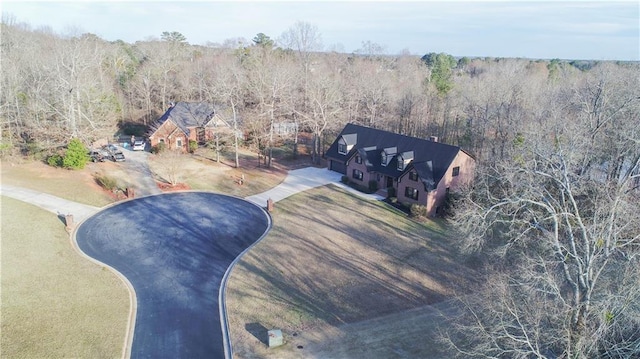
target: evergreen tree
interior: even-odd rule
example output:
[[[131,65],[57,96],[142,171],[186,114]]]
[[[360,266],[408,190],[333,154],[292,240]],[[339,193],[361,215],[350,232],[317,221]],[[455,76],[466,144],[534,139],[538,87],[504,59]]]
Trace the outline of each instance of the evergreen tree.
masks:
[[[88,150],[84,145],[78,138],[73,138],[69,143],[63,159],[63,167],[70,169],[83,169],[88,161],[89,159],[87,154]]]

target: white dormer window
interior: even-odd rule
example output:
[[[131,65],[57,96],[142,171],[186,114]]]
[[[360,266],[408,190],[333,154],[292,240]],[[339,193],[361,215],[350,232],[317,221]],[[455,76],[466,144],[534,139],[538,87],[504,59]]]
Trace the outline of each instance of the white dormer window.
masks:
[[[406,168],[406,166],[413,160],[414,154],[413,156],[413,151],[408,151],[407,152],[403,152],[403,153],[398,155],[397,162],[397,170],[402,171]]]
[[[389,163],[392,159],[397,153],[397,148],[395,147],[391,147],[389,148],[385,148],[381,153],[381,164],[384,166],[388,165]]]
[[[338,153],[344,155],[345,155],[350,151],[353,149],[357,142],[357,134],[346,134],[341,136],[341,137],[338,141]]]
[[[347,150],[347,145],[344,143],[338,143],[338,153],[343,154],[341,155],[346,155],[348,151]]]

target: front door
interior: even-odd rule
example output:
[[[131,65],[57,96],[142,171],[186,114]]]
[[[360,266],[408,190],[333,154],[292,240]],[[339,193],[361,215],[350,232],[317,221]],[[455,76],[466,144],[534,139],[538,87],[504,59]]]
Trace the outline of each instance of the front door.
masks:
[[[393,177],[387,176],[386,184],[386,188],[393,187]]]
[[[205,144],[206,140],[205,135],[205,128],[203,127],[198,127],[196,133],[196,139],[199,145]]]

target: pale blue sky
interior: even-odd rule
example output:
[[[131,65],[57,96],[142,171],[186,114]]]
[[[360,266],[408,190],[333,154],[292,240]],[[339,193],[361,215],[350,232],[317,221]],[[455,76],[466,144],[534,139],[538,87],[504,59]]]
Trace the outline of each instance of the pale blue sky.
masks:
[[[360,48],[365,40],[384,46],[387,54],[397,54],[404,50],[416,55],[422,55],[429,52],[444,52],[457,56],[473,56],[613,60],[640,60],[640,1],[613,2],[609,1],[482,1],[347,1],[340,2],[318,1],[242,1],[228,2],[206,1],[81,1],[69,2],[53,1],[37,2],[5,0],[0,4],[3,14],[11,14],[17,21],[30,24],[33,29],[48,25],[57,33],[68,33],[71,28],[95,34],[107,40],[123,40],[131,43],[153,37],[159,38],[163,31],[177,31],[184,34],[190,44],[222,43],[225,39],[241,37],[251,40],[257,33],[262,32],[275,39],[296,22],[302,20],[318,27],[325,50],[337,47],[349,53]]]

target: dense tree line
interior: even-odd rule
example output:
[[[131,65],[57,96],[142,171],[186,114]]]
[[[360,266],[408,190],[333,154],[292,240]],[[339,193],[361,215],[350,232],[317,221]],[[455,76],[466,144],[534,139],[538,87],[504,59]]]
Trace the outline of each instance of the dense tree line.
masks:
[[[590,110],[592,117],[619,116],[615,101],[631,101],[625,107],[637,106],[635,95],[638,64],[595,63],[587,71],[567,62],[492,58],[455,60],[451,55],[430,53],[420,58],[413,56],[387,56],[364,49],[356,54],[323,52],[318,29],[306,23],[296,23],[276,41],[261,33],[251,41],[229,41],[229,46],[192,46],[180,32],[164,32],[159,39],[129,44],[121,41],[107,42],[92,34],[64,36],[45,31],[37,31],[5,19],[2,24],[1,52],[2,68],[2,141],[25,151],[51,150],[64,144],[74,136],[87,142],[112,135],[125,123],[150,124],[163,113],[172,101],[209,101],[235,107],[239,128],[252,135],[256,146],[268,153],[273,144],[273,123],[294,122],[314,136],[314,157],[319,157],[334,134],[348,121],[419,137],[437,136],[442,141],[463,147],[482,159],[504,158],[512,148],[512,141],[531,123],[551,120],[549,111],[562,106],[562,113],[550,114],[565,122],[579,121]]]
[[[417,137],[437,136],[441,142],[458,145],[472,153],[478,161],[478,180],[456,205],[457,221],[469,239],[463,246],[492,265],[486,290],[465,302],[470,311],[458,323],[448,342],[464,356],[513,357],[626,357],[640,353],[640,295],[638,249],[640,242],[640,214],[638,191],[640,168],[640,67],[638,63],[482,58],[456,58],[447,54],[427,53],[423,58],[408,55],[390,56],[379,53],[380,46],[367,42],[354,54],[323,51],[319,31],[308,23],[296,23],[276,40],[260,32],[251,42],[238,39],[214,46],[193,46],[178,32],[164,32],[159,39],[129,44],[121,41],[107,42],[92,34],[62,36],[4,20],[2,24],[1,53],[2,75],[0,107],[2,149],[13,148],[27,154],[50,153],[77,137],[87,144],[98,138],[109,138],[127,123],[150,124],[174,101],[209,101],[229,108],[228,117],[236,129],[248,135],[246,144],[265,156],[267,166],[277,142],[274,124],[293,123],[312,136],[312,160],[318,163],[329,142],[345,124],[351,122]],[[297,134],[290,135],[295,147]]]

